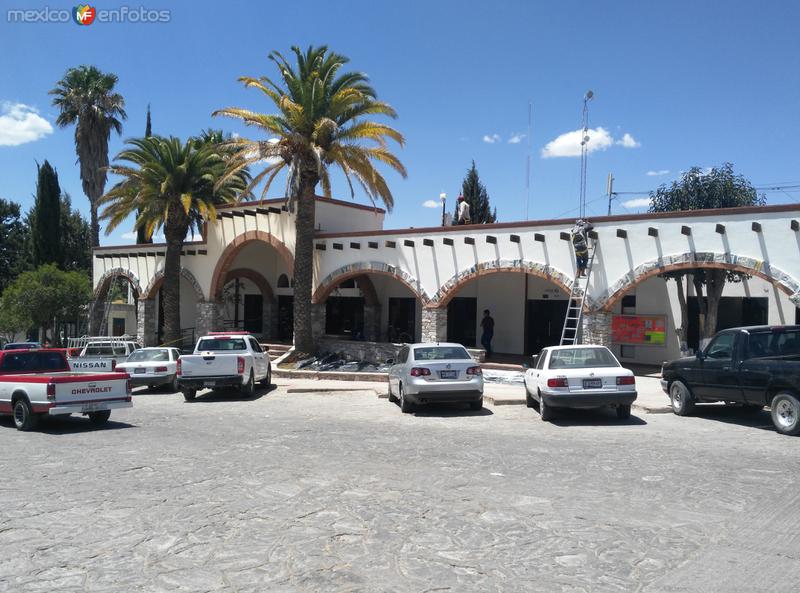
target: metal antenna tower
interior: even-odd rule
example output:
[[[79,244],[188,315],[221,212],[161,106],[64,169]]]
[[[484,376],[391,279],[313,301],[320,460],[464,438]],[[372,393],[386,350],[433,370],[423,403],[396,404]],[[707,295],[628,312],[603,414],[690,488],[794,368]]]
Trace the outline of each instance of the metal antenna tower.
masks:
[[[589,90],[585,94],[583,102],[581,142],[580,169],[580,197],[579,218],[586,218],[586,181],[588,153],[588,145],[590,138],[588,134],[589,125],[588,118],[588,103],[593,97],[593,91]]]
[[[531,165],[531,135],[532,113],[532,102],[529,101],[528,110],[527,150],[526,161],[526,197],[525,220],[529,220],[530,189]]]

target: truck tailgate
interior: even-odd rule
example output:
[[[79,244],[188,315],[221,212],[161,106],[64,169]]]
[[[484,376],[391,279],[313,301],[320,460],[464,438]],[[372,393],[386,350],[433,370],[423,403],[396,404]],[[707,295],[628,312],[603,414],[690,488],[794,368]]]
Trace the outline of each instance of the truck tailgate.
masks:
[[[52,374],[49,382],[54,384],[55,390],[55,402],[56,406],[88,403],[112,400],[130,400],[128,389],[128,374],[118,373],[90,374],[77,372]]]
[[[239,375],[239,362],[240,356],[233,354],[204,353],[195,355],[185,355],[180,357],[182,378],[223,377],[235,376]]]
[[[69,368],[74,371],[97,373],[110,373],[114,371],[115,364],[114,359],[110,358],[80,357],[75,357],[73,358],[68,358]]]

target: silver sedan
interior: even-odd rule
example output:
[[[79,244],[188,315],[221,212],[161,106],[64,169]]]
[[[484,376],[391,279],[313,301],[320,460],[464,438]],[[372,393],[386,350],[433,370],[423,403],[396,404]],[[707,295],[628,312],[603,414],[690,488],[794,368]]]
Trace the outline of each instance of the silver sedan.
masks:
[[[431,403],[460,402],[468,402],[472,410],[481,410],[483,403],[483,390],[484,386],[481,368],[461,344],[451,343],[418,343],[405,346],[400,350],[396,362],[389,370],[389,401],[399,401],[401,409],[404,413],[412,412],[416,405]]]

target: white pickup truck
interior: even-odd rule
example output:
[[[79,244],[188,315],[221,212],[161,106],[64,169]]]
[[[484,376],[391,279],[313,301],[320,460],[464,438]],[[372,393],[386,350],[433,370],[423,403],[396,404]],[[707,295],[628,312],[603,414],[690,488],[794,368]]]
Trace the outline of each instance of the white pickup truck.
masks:
[[[92,423],[99,425],[104,423],[109,419],[112,409],[132,407],[131,389],[128,375],[121,373],[83,373],[69,371],[64,351],[54,350],[13,351],[0,353],[0,414],[12,415],[16,428],[20,430],[30,430],[36,427],[41,416],[69,415],[73,413],[87,415]]]
[[[70,339],[70,349],[81,348],[80,355],[68,358],[71,370],[85,372],[112,372],[116,370],[116,365],[125,362],[130,354],[141,347],[135,340],[122,337],[90,337]]]
[[[253,336],[246,332],[212,332],[199,339],[192,355],[183,355],[178,359],[177,370],[178,383],[186,401],[194,400],[198,389],[209,388],[237,387],[243,394],[250,396],[254,393],[256,381],[267,387],[271,382],[271,366],[267,349],[261,346]]]

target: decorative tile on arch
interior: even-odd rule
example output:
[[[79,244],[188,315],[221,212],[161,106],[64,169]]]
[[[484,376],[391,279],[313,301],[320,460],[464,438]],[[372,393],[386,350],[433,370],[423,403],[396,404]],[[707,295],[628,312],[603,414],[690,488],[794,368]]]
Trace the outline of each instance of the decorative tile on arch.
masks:
[[[319,284],[312,297],[312,303],[323,303],[333,290],[343,281],[367,274],[375,274],[389,276],[401,282],[409,288],[421,302],[425,306],[432,300],[418,281],[406,271],[383,262],[370,261],[368,262],[359,262],[346,265],[328,274]]]
[[[97,299],[104,295],[110,284],[113,279],[119,277],[123,277],[127,279],[133,288],[138,298],[142,294],[140,282],[137,276],[129,270],[117,267],[106,271],[100,278],[94,290],[94,298]]]
[[[648,278],[670,272],[695,269],[720,269],[739,272],[759,277],[771,283],[787,294],[796,306],[800,306],[800,281],[768,262],[750,257],[727,253],[701,252],[687,252],[667,256],[641,264],[611,285],[606,293],[596,300],[595,308],[609,311],[630,290]]]
[[[154,299],[164,280],[164,271],[162,267],[154,276],[147,288],[141,296],[142,299]],[[182,267],[180,273],[181,277],[185,279],[192,287],[195,293],[198,302],[202,302],[206,300],[200,284],[192,273],[187,269]]]
[[[487,262],[481,262],[456,274],[441,286],[434,296],[429,307],[445,307],[465,284],[479,277],[495,273],[511,272],[516,273],[523,273],[542,278],[556,285],[569,296],[574,279],[551,266],[528,260],[516,259],[514,260],[495,260]],[[587,304],[592,300],[587,296]]]

